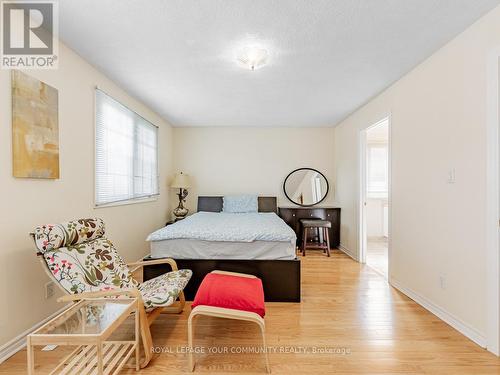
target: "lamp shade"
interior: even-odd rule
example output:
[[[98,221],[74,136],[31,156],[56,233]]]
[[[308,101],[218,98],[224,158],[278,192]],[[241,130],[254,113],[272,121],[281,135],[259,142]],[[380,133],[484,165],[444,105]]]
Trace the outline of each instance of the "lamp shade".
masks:
[[[189,175],[183,174],[182,172],[180,173],[175,175],[175,176],[170,186],[172,188],[188,188],[191,186],[190,181]]]

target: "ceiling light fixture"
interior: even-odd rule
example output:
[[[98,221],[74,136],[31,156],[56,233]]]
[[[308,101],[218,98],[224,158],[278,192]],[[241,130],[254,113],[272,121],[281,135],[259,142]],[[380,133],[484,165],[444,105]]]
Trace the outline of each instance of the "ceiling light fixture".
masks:
[[[267,62],[268,56],[268,52],[266,49],[256,46],[246,46],[238,53],[237,58],[238,62],[243,66],[253,71],[264,66]]]

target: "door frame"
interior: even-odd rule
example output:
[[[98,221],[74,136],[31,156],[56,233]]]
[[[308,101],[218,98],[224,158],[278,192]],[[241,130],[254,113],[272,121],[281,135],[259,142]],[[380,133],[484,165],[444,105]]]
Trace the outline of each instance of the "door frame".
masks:
[[[383,116],[371,125],[359,131],[359,148],[358,152],[359,162],[359,179],[358,216],[358,232],[359,236],[358,241],[358,251],[360,263],[366,263],[367,247],[366,209],[366,187],[367,183],[366,176],[366,170],[367,166],[366,159],[366,149],[367,143],[366,141],[367,131],[383,122],[387,121],[388,125],[388,209],[388,269],[387,280],[390,281],[391,277],[392,243],[392,135],[392,115],[390,113]]]
[[[499,138],[500,116],[499,112],[500,90],[500,77],[499,73],[500,65],[500,46],[490,52],[487,64],[487,101],[486,148],[487,156],[486,197],[486,261],[487,279],[486,290],[487,294],[486,319],[486,349],[497,355],[500,355],[500,239],[499,225],[500,213],[499,181],[500,177],[499,148]]]

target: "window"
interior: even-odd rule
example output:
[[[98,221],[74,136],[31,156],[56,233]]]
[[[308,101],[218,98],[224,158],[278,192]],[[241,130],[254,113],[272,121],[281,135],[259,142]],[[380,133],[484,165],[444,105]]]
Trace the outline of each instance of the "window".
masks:
[[[158,195],[158,166],[157,127],[101,91],[96,88],[96,157],[95,161],[96,185],[95,197],[97,206],[112,203],[150,197]]]
[[[386,197],[388,193],[388,149],[386,145],[368,145],[367,152],[367,193],[369,197]]]

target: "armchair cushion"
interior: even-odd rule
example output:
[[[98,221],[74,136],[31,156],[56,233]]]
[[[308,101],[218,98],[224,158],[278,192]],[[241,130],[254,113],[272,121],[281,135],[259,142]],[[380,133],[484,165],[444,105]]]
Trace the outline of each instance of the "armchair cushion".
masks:
[[[181,291],[185,288],[192,275],[192,271],[187,269],[181,269],[181,270],[169,272],[152,279],[148,280],[141,284],[138,287],[143,299],[146,311],[150,311],[158,307],[166,307],[172,305],[176,300]]]
[[[102,237],[91,241],[65,247],[61,247],[45,251],[43,255],[49,269],[53,276],[68,293],[73,294],[85,292],[91,292],[121,288],[133,288],[138,285],[137,281],[133,279],[132,274],[122,258],[116,251],[112,243],[106,238]]]
[[[99,218],[92,218],[88,219],[81,219],[58,224],[49,224],[38,226],[34,232],[34,238],[37,249],[42,253],[63,247],[72,246],[103,237],[105,233],[105,226],[103,220]]]

